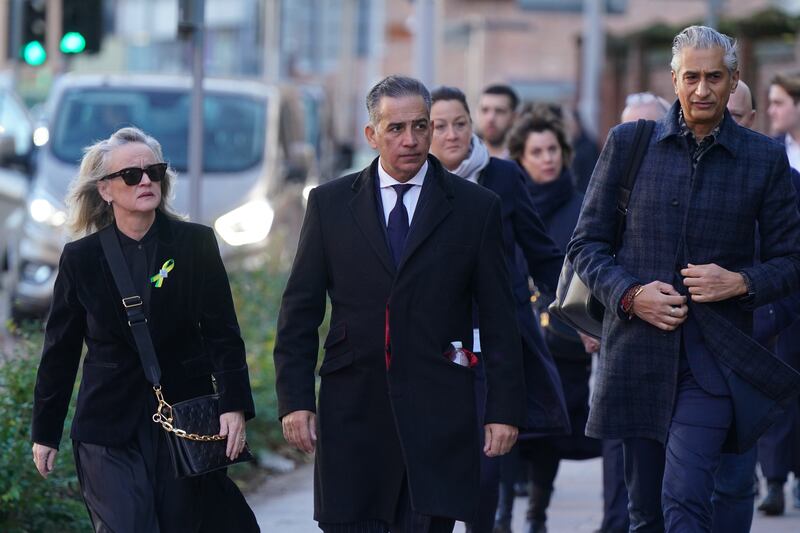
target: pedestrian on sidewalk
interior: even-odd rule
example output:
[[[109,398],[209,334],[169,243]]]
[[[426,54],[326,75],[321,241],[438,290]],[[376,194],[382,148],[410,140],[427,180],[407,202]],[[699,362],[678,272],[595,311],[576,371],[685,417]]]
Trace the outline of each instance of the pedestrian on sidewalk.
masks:
[[[589,406],[589,380],[592,364],[592,354],[599,349],[599,342],[595,339],[578,332],[547,312],[546,306],[553,298],[543,298],[538,302],[540,322],[548,350],[554,358],[566,399],[572,432],[565,435],[520,440],[520,452],[528,468],[529,490],[527,516],[529,533],[547,533],[547,512],[553,492],[555,480],[561,459],[583,460],[601,456],[601,441],[584,435]],[[558,246],[566,248],[578,219],[583,197],[576,189],[569,166],[573,152],[569,139],[562,121],[544,106],[536,106],[533,111],[519,118],[509,136],[509,153],[526,177],[526,187],[548,233]]]
[[[204,526],[203,513],[227,516],[227,524],[237,531],[258,531],[255,518],[238,490],[222,470],[199,476],[176,479],[165,430],[151,418],[156,409],[156,401],[139,357],[120,296],[101,245],[100,231],[112,231],[119,244],[143,310],[158,360],[164,397],[171,403],[213,393],[212,376],[219,390],[220,435],[227,437],[226,455],[233,461],[245,447],[245,420],[255,416],[243,346],[228,281],[212,229],[181,221],[168,204],[176,176],[164,160],[159,142],[136,128],[124,128],[87,149],[67,200],[72,231],[88,235],[66,245],[61,256],[35,389],[32,427],[33,459],[40,474],[46,478],[52,471],[85,341],[87,347],[71,434],[81,491],[96,532],[199,532]],[[220,494],[237,509],[221,508],[208,493]]]
[[[452,532],[455,520],[472,521],[478,507],[480,452],[492,457],[508,453],[526,416],[520,339],[503,246],[500,201],[492,192],[449,173],[436,158],[428,154],[431,142],[430,93],[419,80],[392,75],[373,86],[367,97],[366,139],[380,154],[365,170],[312,189],[294,263],[282,301],[274,354],[279,411],[286,441],[309,454],[316,450],[315,518],[324,532]],[[483,451],[479,446],[474,394],[473,326],[473,301],[476,305],[481,327],[480,341],[488,382]],[[327,295],[331,302],[330,330],[325,343],[317,405],[314,375],[319,350],[317,330],[325,314]],[[467,350],[451,360],[455,342]]]
[[[782,416],[776,421],[759,441],[758,454],[762,473],[767,481],[765,498],[758,505],[758,510],[769,516],[783,515],[785,508],[784,488],[790,472],[794,473],[795,480],[791,490],[793,505],[800,509],[800,401],[798,401]],[[800,178],[797,174],[800,169],[800,72],[789,73],[782,72],[775,75],[771,81],[769,89],[769,106],[767,112],[770,119],[770,128],[774,138],[784,146],[795,176],[800,184]],[[800,368],[800,323],[796,323],[791,327],[786,329],[775,340],[776,355],[796,369]]]
[[[477,115],[477,133],[484,143],[490,156],[500,159],[507,159],[508,155],[507,144],[507,136],[512,127],[517,116],[517,109],[519,105],[519,97],[511,86],[503,84],[493,84],[484,88],[480,96]]]
[[[620,181],[629,158],[634,125],[626,122],[612,130],[589,186],[584,207],[567,253],[577,272],[607,308],[596,384],[586,433],[597,438],[623,438],[631,527],[639,531],[706,531],[711,529],[714,476],[723,450],[741,452],[749,450],[777,414],[800,394],[800,375],[752,339],[752,310],[800,289],[800,222],[786,154],[776,142],[736,124],[725,108],[739,78],[735,42],[711,28],[692,25],[674,38],[671,68],[677,100],[666,117],[657,123],[635,181],[619,249],[611,250],[619,218],[617,203]],[[760,263],[754,262],[758,227]]]
[[[522,434],[541,436],[566,434],[570,427],[560,379],[554,361],[545,346],[532,309],[528,276],[532,277],[543,292],[554,294],[563,259],[560,249],[547,234],[530,198],[525,189],[526,182],[521,170],[512,162],[490,156],[482,141],[473,131],[469,107],[464,93],[456,87],[439,87],[433,91],[431,117],[433,124],[432,152],[450,172],[480,185],[500,196],[505,258],[510,271],[517,321],[521,332],[527,399],[527,420]],[[494,528],[510,527],[510,514],[508,523],[494,526],[495,512],[498,506],[498,487],[500,476],[500,462],[509,458],[510,454],[498,458],[481,457],[481,494],[477,518],[467,526],[470,533],[491,533]],[[473,348],[480,362],[476,367],[476,403],[481,427],[486,404],[486,377],[480,355],[480,323],[475,323]],[[523,257],[517,260],[518,249]]]

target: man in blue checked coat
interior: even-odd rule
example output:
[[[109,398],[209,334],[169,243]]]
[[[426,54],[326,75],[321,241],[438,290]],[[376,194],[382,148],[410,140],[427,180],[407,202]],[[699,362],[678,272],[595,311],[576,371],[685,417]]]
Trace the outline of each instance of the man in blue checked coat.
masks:
[[[678,101],[655,127],[634,186],[621,245],[613,251],[617,219],[617,193],[631,150],[634,124],[623,124],[612,130],[592,178],[580,218],[567,253],[577,272],[607,308],[596,386],[586,433],[595,438],[623,438],[625,453],[625,475],[630,497],[631,531],[707,531],[711,529],[713,478],[722,451],[746,451],[800,391],[800,375],[752,339],[753,309],[800,289],[800,219],[785,151],[771,139],[736,125],[725,106],[739,79],[734,41],[710,28],[692,26],[679,33],[673,42],[672,77]],[[761,263],[754,263],[758,227]]]

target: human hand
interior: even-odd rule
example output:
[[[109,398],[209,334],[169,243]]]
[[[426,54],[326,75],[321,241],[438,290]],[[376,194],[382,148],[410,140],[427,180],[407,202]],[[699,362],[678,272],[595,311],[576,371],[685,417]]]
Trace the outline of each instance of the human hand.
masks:
[[[684,278],[683,282],[688,289],[693,302],[702,303],[718,302],[747,294],[747,287],[743,275],[737,272],[732,272],[712,263],[713,264],[696,265],[690,264],[679,272]]]
[[[490,423],[485,425],[485,440],[484,453],[489,457],[495,457],[508,453],[516,441],[518,434],[518,428],[510,425],[495,423]]]
[[[688,313],[688,307],[686,303],[686,297],[681,295],[669,284],[659,281],[654,281],[643,286],[643,290],[633,299],[632,311],[637,317],[658,328],[667,331],[673,331],[686,320]]]
[[[42,444],[34,443],[32,446],[33,460],[40,475],[46,479],[53,470],[56,457],[58,451],[55,449]]]
[[[220,431],[219,435],[228,437],[227,439],[226,456],[231,460],[235,460],[245,447],[246,442],[245,419],[243,411],[236,411],[224,413],[220,415]]]
[[[312,411],[304,410],[298,410],[285,415],[281,420],[284,437],[286,441],[305,453],[310,454],[314,452],[317,439],[316,430],[316,415]]]
[[[598,352],[600,348],[600,344],[599,340],[585,334],[581,332],[578,332],[585,351],[588,354],[592,354]]]

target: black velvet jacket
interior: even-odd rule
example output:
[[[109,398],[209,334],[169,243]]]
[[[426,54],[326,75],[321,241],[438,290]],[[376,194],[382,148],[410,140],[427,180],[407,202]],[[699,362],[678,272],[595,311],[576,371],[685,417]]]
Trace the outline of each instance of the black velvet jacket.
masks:
[[[145,378],[119,295],[96,233],[66,245],[61,257],[34,395],[32,441],[58,448],[84,342],[87,347],[71,434],[75,440],[108,446],[118,446],[127,442],[152,406],[153,391]],[[160,288],[151,287],[149,327],[162,372],[162,386],[166,400],[171,403],[212,392],[211,375],[215,377],[220,394],[220,411],[226,412],[243,410],[247,419],[255,416],[244,349],[234,309],[228,280],[212,229],[204,226],[173,220],[159,213],[157,219],[156,269],[169,259],[174,259],[174,266]]]

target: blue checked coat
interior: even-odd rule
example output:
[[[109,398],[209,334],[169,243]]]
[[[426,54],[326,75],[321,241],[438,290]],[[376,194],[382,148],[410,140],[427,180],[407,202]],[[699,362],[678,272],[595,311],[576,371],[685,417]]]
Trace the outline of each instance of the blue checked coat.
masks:
[[[598,438],[644,437],[665,442],[674,405],[680,348],[680,330],[666,333],[638,319],[628,320],[618,306],[627,288],[657,280],[672,284],[681,294],[687,294],[679,273],[681,255],[692,264],[715,263],[729,270],[745,272],[751,283],[751,296],[708,304],[689,303],[689,311],[698,320],[708,348],[716,356],[733,396],[735,419],[727,448],[733,450],[749,449],[790,399],[800,393],[800,375],[752,339],[753,309],[800,289],[800,218],[784,148],[769,138],[737,125],[726,110],[718,139],[693,171],[687,141],[681,134],[678,122],[679,103],[656,125],[634,187],[621,246],[615,257],[612,250],[616,221],[616,195],[630,152],[635,123],[619,124],[610,133],[592,177],[577,226],[567,251],[577,273],[606,307],[598,374],[586,434]],[[761,264],[754,264],[756,226],[759,230]]]

